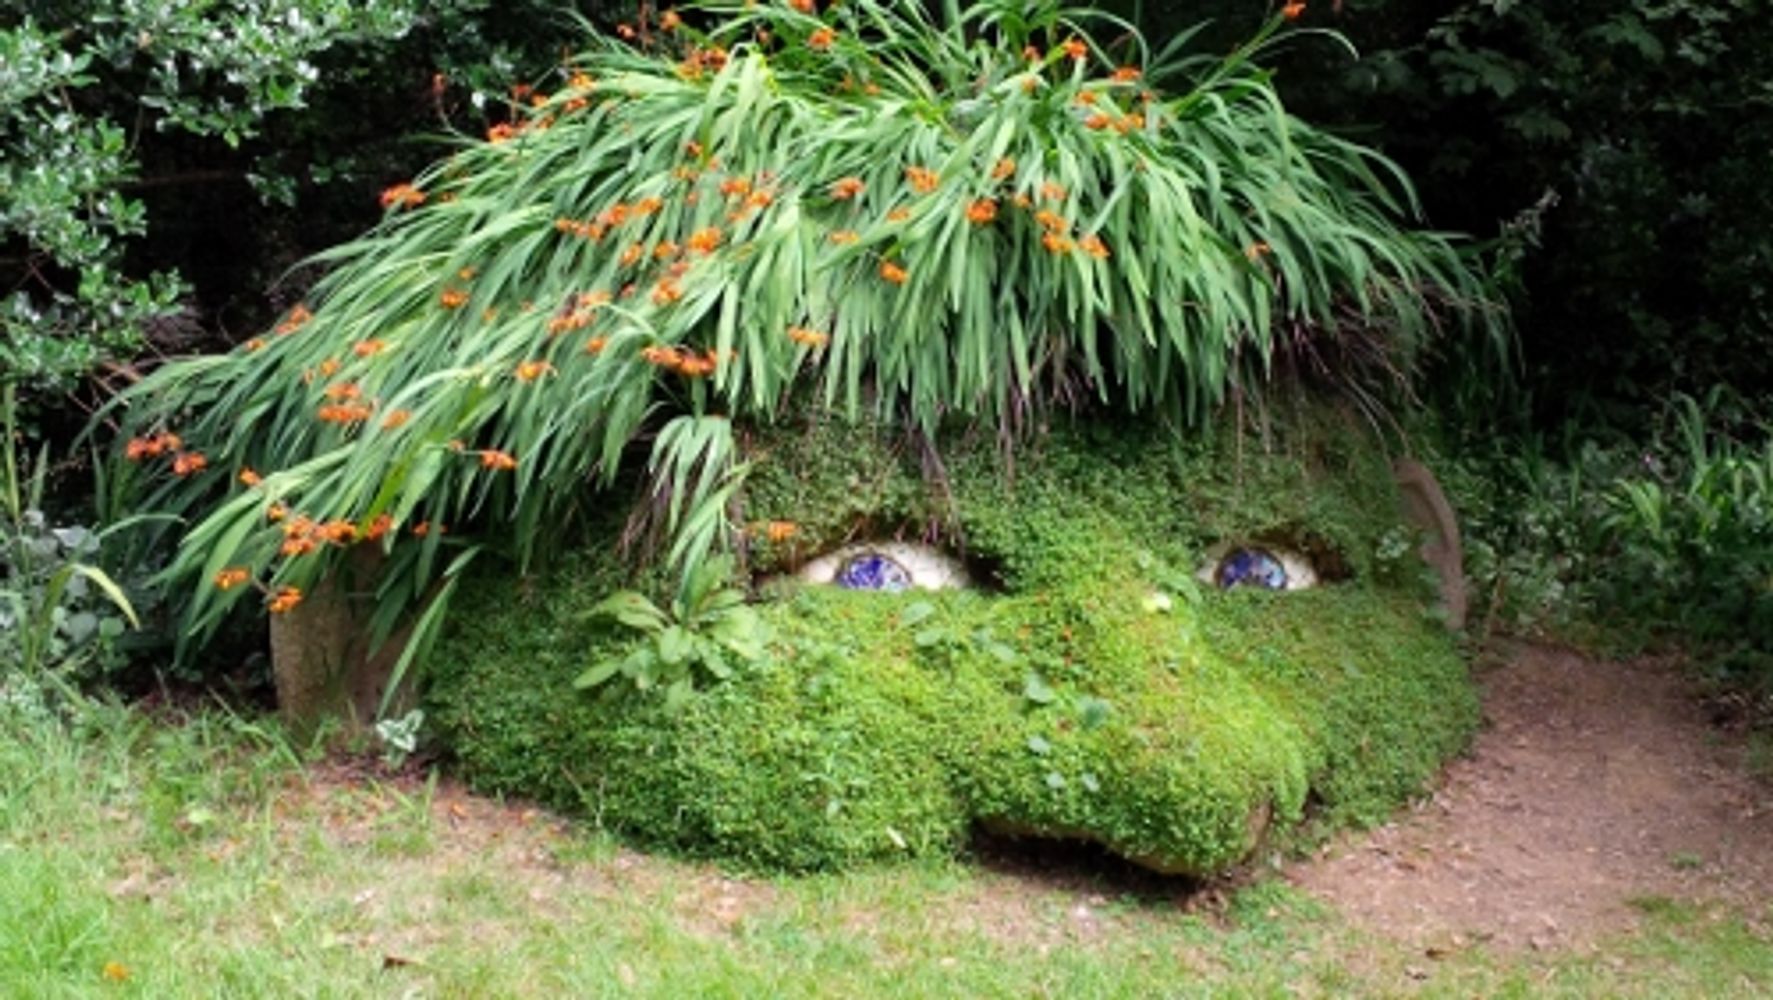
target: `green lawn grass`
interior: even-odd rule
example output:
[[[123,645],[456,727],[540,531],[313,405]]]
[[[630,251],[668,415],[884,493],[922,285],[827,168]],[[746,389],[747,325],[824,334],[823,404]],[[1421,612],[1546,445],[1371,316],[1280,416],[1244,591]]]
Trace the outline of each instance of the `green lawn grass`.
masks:
[[[0,709],[0,996],[365,996],[1166,996],[1399,994],[1478,996],[1748,996],[1773,991],[1773,947],[1764,936],[1768,913],[1748,914],[1666,899],[1640,900],[1644,928],[1580,953],[1492,953],[1478,946],[1433,958],[1353,928],[1336,913],[1272,877],[1253,879],[1214,904],[1189,907],[1181,890],[1074,867],[1054,877],[942,861],[819,877],[756,878],[631,851],[596,832],[517,805],[475,800],[437,781],[339,781],[264,724],[213,712],[175,723],[100,707],[77,732]]]

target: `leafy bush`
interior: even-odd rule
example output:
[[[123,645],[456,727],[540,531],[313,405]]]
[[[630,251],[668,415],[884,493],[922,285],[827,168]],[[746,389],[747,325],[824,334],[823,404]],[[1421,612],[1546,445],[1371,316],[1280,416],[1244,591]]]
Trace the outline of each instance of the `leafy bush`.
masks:
[[[1246,856],[1264,822],[1290,840],[1308,816],[1328,824],[1375,821],[1423,784],[1466,739],[1477,717],[1474,695],[1447,632],[1427,614],[1420,574],[1387,561],[1385,536],[1395,528],[1395,501],[1385,461],[1341,430],[1287,436],[1268,453],[1227,440],[1186,445],[1133,427],[1061,428],[1018,455],[1013,484],[1004,482],[994,448],[950,442],[948,540],[1002,589],[881,595],[787,584],[757,610],[771,628],[770,656],[672,708],[658,697],[576,694],[572,681],[587,666],[637,648],[629,633],[586,620],[595,598],[626,576],[600,533],[546,577],[521,583],[504,572],[480,572],[464,592],[436,660],[430,696],[440,735],[475,784],[575,808],[642,841],[772,869],[840,868],[874,859],[953,853],[978,822],[1017,832],[1094,839],[1149,864],[1196,873],[1216,872]],[[919,534],[944,493],[926,488],[914,453],[891,457],[890,436],[830,421],[760,436],[754,447],[773,456],[741,496],[748,518],[798,527],[788,540],[755,539],[754,566],[786,566],[848,539],[855,528]],[[1202,592],[1191,578],[1206,546],[1226,539],[1331,538],[1357,580],[1294,593]]]
[[[193,590],[187,621],[202,634],[249,588],[216,588],[219,572],[260,580],[274,607],[288,607],[352,539],[372,538],[394,554],[382,592],[386,627],[440,575],[440,531],[414,541],[409,529],[477,520],[509,528],[487,539],[525,554],[582,501],[588,474],[610,483],[634,442],[672,413],[652,453],[676,558],[690,566],[729,540],[723,507],[735,484],[728,416],[767,418],[806,381],[848,416],[905,411],[927,432],[948,416],[1011,424],[1052,403],[1094,394],[1126,408],[1199,419],[1236,387],[1252,396],[1277,357],[1335,355],[1333,376],[1352,383],[1408,369],[1444,313],[1458,313],[1493,331],[1502,325],[1448,239],[1404,227],[1413,195],[1388,161],[1290,118],[1255,60],[1283,23],[1279,17],[1227,57],[1157,53],[1101,15],[1015,0],[950,7],[934,22],[916,4],[863,0],[811,15],[771,5],[671,14],[629,44],[595,40],[560,87],[408,184],[389,189],[385,225],[322,258],[336,267],[306,307],[234,354],[168,365],[127,394],[140,453],[179,427],[167,477],[156,471],[148,505],[193,517],[170,574]],[[217,502],[222,487],[242,473],[258,487]],[[1088,39],[1085,23],[1106,23],[1112,47]]]

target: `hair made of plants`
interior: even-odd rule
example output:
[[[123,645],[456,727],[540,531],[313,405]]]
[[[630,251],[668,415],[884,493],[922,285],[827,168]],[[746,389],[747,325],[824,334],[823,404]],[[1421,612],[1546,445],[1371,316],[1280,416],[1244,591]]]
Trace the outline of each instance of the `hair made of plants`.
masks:
[[[1504,321],[1448,237],[1411,228],[1416,203],[1406,179],[1383,157],[1289,117],[1257,57],[1293,33],[1284,11],[1230,55],[1186,55],[1187,32],[1160,53],[1115,17],[1041,0],[946,4],[938,14],[899,0],[696,5],[592,40],[528,106],[383,197],[388,213],[377,229],[320,257],[330,269],[308,305],[231,353],[167,364],[120,398],[147,507],[188,519],[166,578],[186,591],[186,646],[202,643],[230,607],[250,596],[287,611],[354,546],[379,545],[390,558],[378,586],[382,636],[487,544],[527,557],[646,441],[675,561],[687,572],[731,540],[726,506],[744,471],[730,421],[764,421],[809,398],[853,418],[877,412],[928,430],[948,419],[1003,425],[1054,399],[1093,398],[1119,409],[1198,423],[1236,389],[1256,394],[1276,353],[1355,339],[1378,346],[1389,371],[1407,371],[1451,316],[1502,337]],[[429,635],[443,599],[419,623]]]

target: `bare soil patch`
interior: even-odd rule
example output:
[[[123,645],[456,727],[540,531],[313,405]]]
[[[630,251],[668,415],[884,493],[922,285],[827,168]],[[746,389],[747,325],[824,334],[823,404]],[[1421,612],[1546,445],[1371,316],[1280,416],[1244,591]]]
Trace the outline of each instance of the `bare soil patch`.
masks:
[[[1634,925],[1646,899],[1732,902],[1762,915],[1773,892],[1773,789],[1746,774],[1739,747],[1708,725],[1703,704],[1675,661],[1659,658],[1607,663],[1558,648],[1520,643],[1505,650],[1500,663],[1481,672],[1487,724],[1469,755],[1450,764],[1441,787],[1432,797],[1380,829],[1342,837],[1317,859],[1290,867],[1289,879],[1367,928],[1431,950],[1481,942],[1504,948],[1578,947]]]

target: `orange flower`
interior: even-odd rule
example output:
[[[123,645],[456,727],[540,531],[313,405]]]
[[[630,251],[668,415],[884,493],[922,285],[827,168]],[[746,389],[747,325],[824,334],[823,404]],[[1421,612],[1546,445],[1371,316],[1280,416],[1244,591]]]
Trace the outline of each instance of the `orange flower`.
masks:
[[[909,209],[905,207],[896,207],[888,212],[886,216],[887,220],[891,222],[902,222],[908,220],[911,214]]]
[[[1097,99],[1097,94],[1093,91],[1080,91],[1074,99],[1075,103],[1086,106],[1090,106],[1095,104]]]
[[[470,281],[474,278],[477,272],[476,268],[472,266],[467,266],[462,268],[458,271],[457,276],[460,280],[465,282]]]
[[[646,216],[658,212],[663,206],[663,201],[660,197],[648,196],[637,200],[632,207],[633,213],[638,216]]]
[[[789,339],[798,344],[816,348],[825,346],[829,340],[828,334],[810,329],[796,326],[790,326],[787,331]]]
[[[1132,66],[1123,66],[1116,69],[1111,75],[1111,79],[1117,82],[1130,82],[1138,80],[1143,76],[1141,70]]]
[[[709,227],[697,231],[690,236],[686,242],[687,247],[692,251],[706,254],[714,252],[720,245],[722,238],[720,229]]]
[[[999,160],[992,169],[991,176],[993,180],[1001,181],[1013,176],[1016,171],[1017,165],[1014,159],[1005,156]]]
[[[754,192],[746,199],[745,206],[750,209],[759,210],[768,206],[774,202],[773,194],[766,190],[759,190]]]
[[[765,526],[765,536],[769,542],[779,544],[788,540],[798,533],[798,524],[788,521],[768,521]]]
[[[533,382],[555,371],[554,366],[543,360],[532,360],[520,363],[516,366],[515,375],[518,380],[524,382]]]
[[[865,189],[865,183],[857,176],[846,176],[834,182],[831,187],[831,196],[838,200],[848,200],[861,194]]]
[[[790,6],[801,13],[810,15],[816,12],[816,0],[789,0]]]
[[[197,452],[179,452],[174,457],[172,471],[176,476],[185,477],[201,471],[207,467],[208,462],[205,456]]]
[[[283,614],[293,609],[302,602],[302,593],[297,587],[281,587],[267,602],[267,609],[274,614]]]
[[[313,317],[310,311],[304,304],[297,304],[290,311],[282,322],[277,325],[275,332],[280,335],[286,335],[294,333],[309,321]]]
[[[361,394],[360,390],[355,383],[345,382],[328,386],[323,393],[326,398],[334,401],[351,400],[358,398]]]
[[[351,425],[364,422],[373,414],[373,408],[368,405],[351,403],[353,404],[333,404],[320,406],[316,412],[317,419],[323,422],[336,423],[343,425]]]
[[[1099,130],[1104,128],[1111,124],[1112,120],[1108,115],[1097,113],[1087,117],[1084,122],[1085,126],[1093,130]]]
[[[119,962],[109,961],[103,966],[101,974],[105,980],[112,982],[124,982],[130,979],[132,974],[128,967]]]
[[[812,32],[808,37],[807,44],[810,48],[817,50],[828,50],[834,42],[836,35],[835,31],[828,27],[822,27]]]
[[[1073,36],[1062,45],[1067,55],[1075,61],[1080,61],[1088,57],[1088,46],[1081,40]]]
[[[259,486],[263,481],[261,476],[249,467],[242,469],[238,475],[238,481],[246,487],[251,488]]]
[[[517,129],[511,123],[500,123],[489,128],[486,134],[487,142],[497,144],[507,141],[517,134]]]
[[[380,339],[371,339],[356,343],[353,347],[353,353],[358,357],[370,357],[380,353],[388,348],[386,342]]]
[[[244,567],[230,567],[222,570],[214,576],[214,585],[219,589],[225,591],[245,583],[250,579],[250,571]]]
[[[746,177],[731,177],[719,184],[719,189],[722,194],[731,197],[741,197],[750,193],[753,183]]]
[[[381,424],[383,430],[396,430],[410,420],[412,413],[407,409],[396,409],[388,413]]]
[[[833,244],[846,245],[853,244],[859,241],[860,237],[858,233],[852,230],[838,230],[831,233],[829,239]]]
[[[1069,230],[1071,224],[1057,213],[1043,209],[1035,214],[1035,221],[1051,233],[1063,233]]]
[[[889,261],[883,261],[880,266],[879,273],[882,278],[891,283],[901,285],[907,281],[909,276],[905,269]]]
[[[393,528],[393,520],[391,515],[384,513],[373,519],[361,535],[363,541],[370,542],[378,541]]]
[[[674,242],[668,240],[660,243],[655,246],[653,252],[654,259],[664,260],[676,255],[681,248]]]
[[[584,349],[586,353],[595,355],[601,353],[607,345],[607,337],[592,337],[586,344]]]
[[[971,203],[966,210],[966,215],[970,222],[979,225],[986,225],[996,220],[998,209],[997,201],[987,198],[982,198]]]
[[[651,296],[653,303],[660,306],[668,305],[682,299],[684,293],[676,281],[668,277],[660,279],[656,284]]]
[[[438,535],[446,534],[446,527],[442,525],[433,526],[429,521],[421,521],[412,528],[412,535],[417,538],[426,538],[434,529]]]
[[[1246,257],[1252,261],[1256,261],[1262,257],[1272,253],[1272,247],[1266,242],[1257,242],[1246,248],[1245,253]]]
[[[672,32],[682,26],[682,17],[673,9],[667,9],[661,16],[659,27],[663,32]]]
[[[1041,197],[1046,200],[1061,201],[1067,197],[1067,191],[1063,186],[1055,182],[1047,181],[1042,184],[1040,189]]]
[[[246,341],[244,347],[249,352],[256,352],[262,350],[266,345],[266,341],[260,338],[253,338]]]
[[[508,453],[502,451],[489,449],[478,452],[483,468],[499,471],[508,471],[515,470],[518,464],[517,459]]]
[[[1298,19],[1306,10],[1307,4],[1303,2],[1293,2],[1285,5],[1282,9],[1282,14],[1284,18],[1290,21]]]
[[[939,176],[936,172],[923,167],[914,166],[906,168],[905,172],[908,181],[916,192],[927,194],[934,191],[939,184]]]
[[[1098,259],[1107,259],[1110,255],[1108,248],[1097,235],[1092,234],[1082,237],[1078,244],[1079,248],[1092,257]]]
[[[400,183],[383,190],[379,198],[381,207],[385,210],[397,207],[411,208],[422,205],[427,198],[424,193],[408,183]]]
[[[1049,232],[1043,235],[1042,242],[1044,247],[1050,252],[1056,254],[1067,253],[1073,249],[1073,244],[1071,240],[1054,232]]]
[[[1026,45],[1022,53],[1024,59],[1029,62],[1039,62],[1042,58],[1041,50],[1032,45]]]
[[[455,309],[459,308],[467,303],[469,296],[467,292],[459,289],[448,289],[440,295],[440,304],[447,309]]]
[[[266,514],[267,520],[273,523],[279,522],[285,519],[288,515],[288,508],[284,505],[280,503],[274,503],[267,509]]]
[[[125,453],[127,460],[138,461],[147,458],[155,458],[176,452],[182,445],[182,440],[175,434],[165,433],[131,439],[126,445]]]
[[[618,262],[623,266],[629,266],[640,260],[646,251],[643,243],[635,242],[623,251]]]

